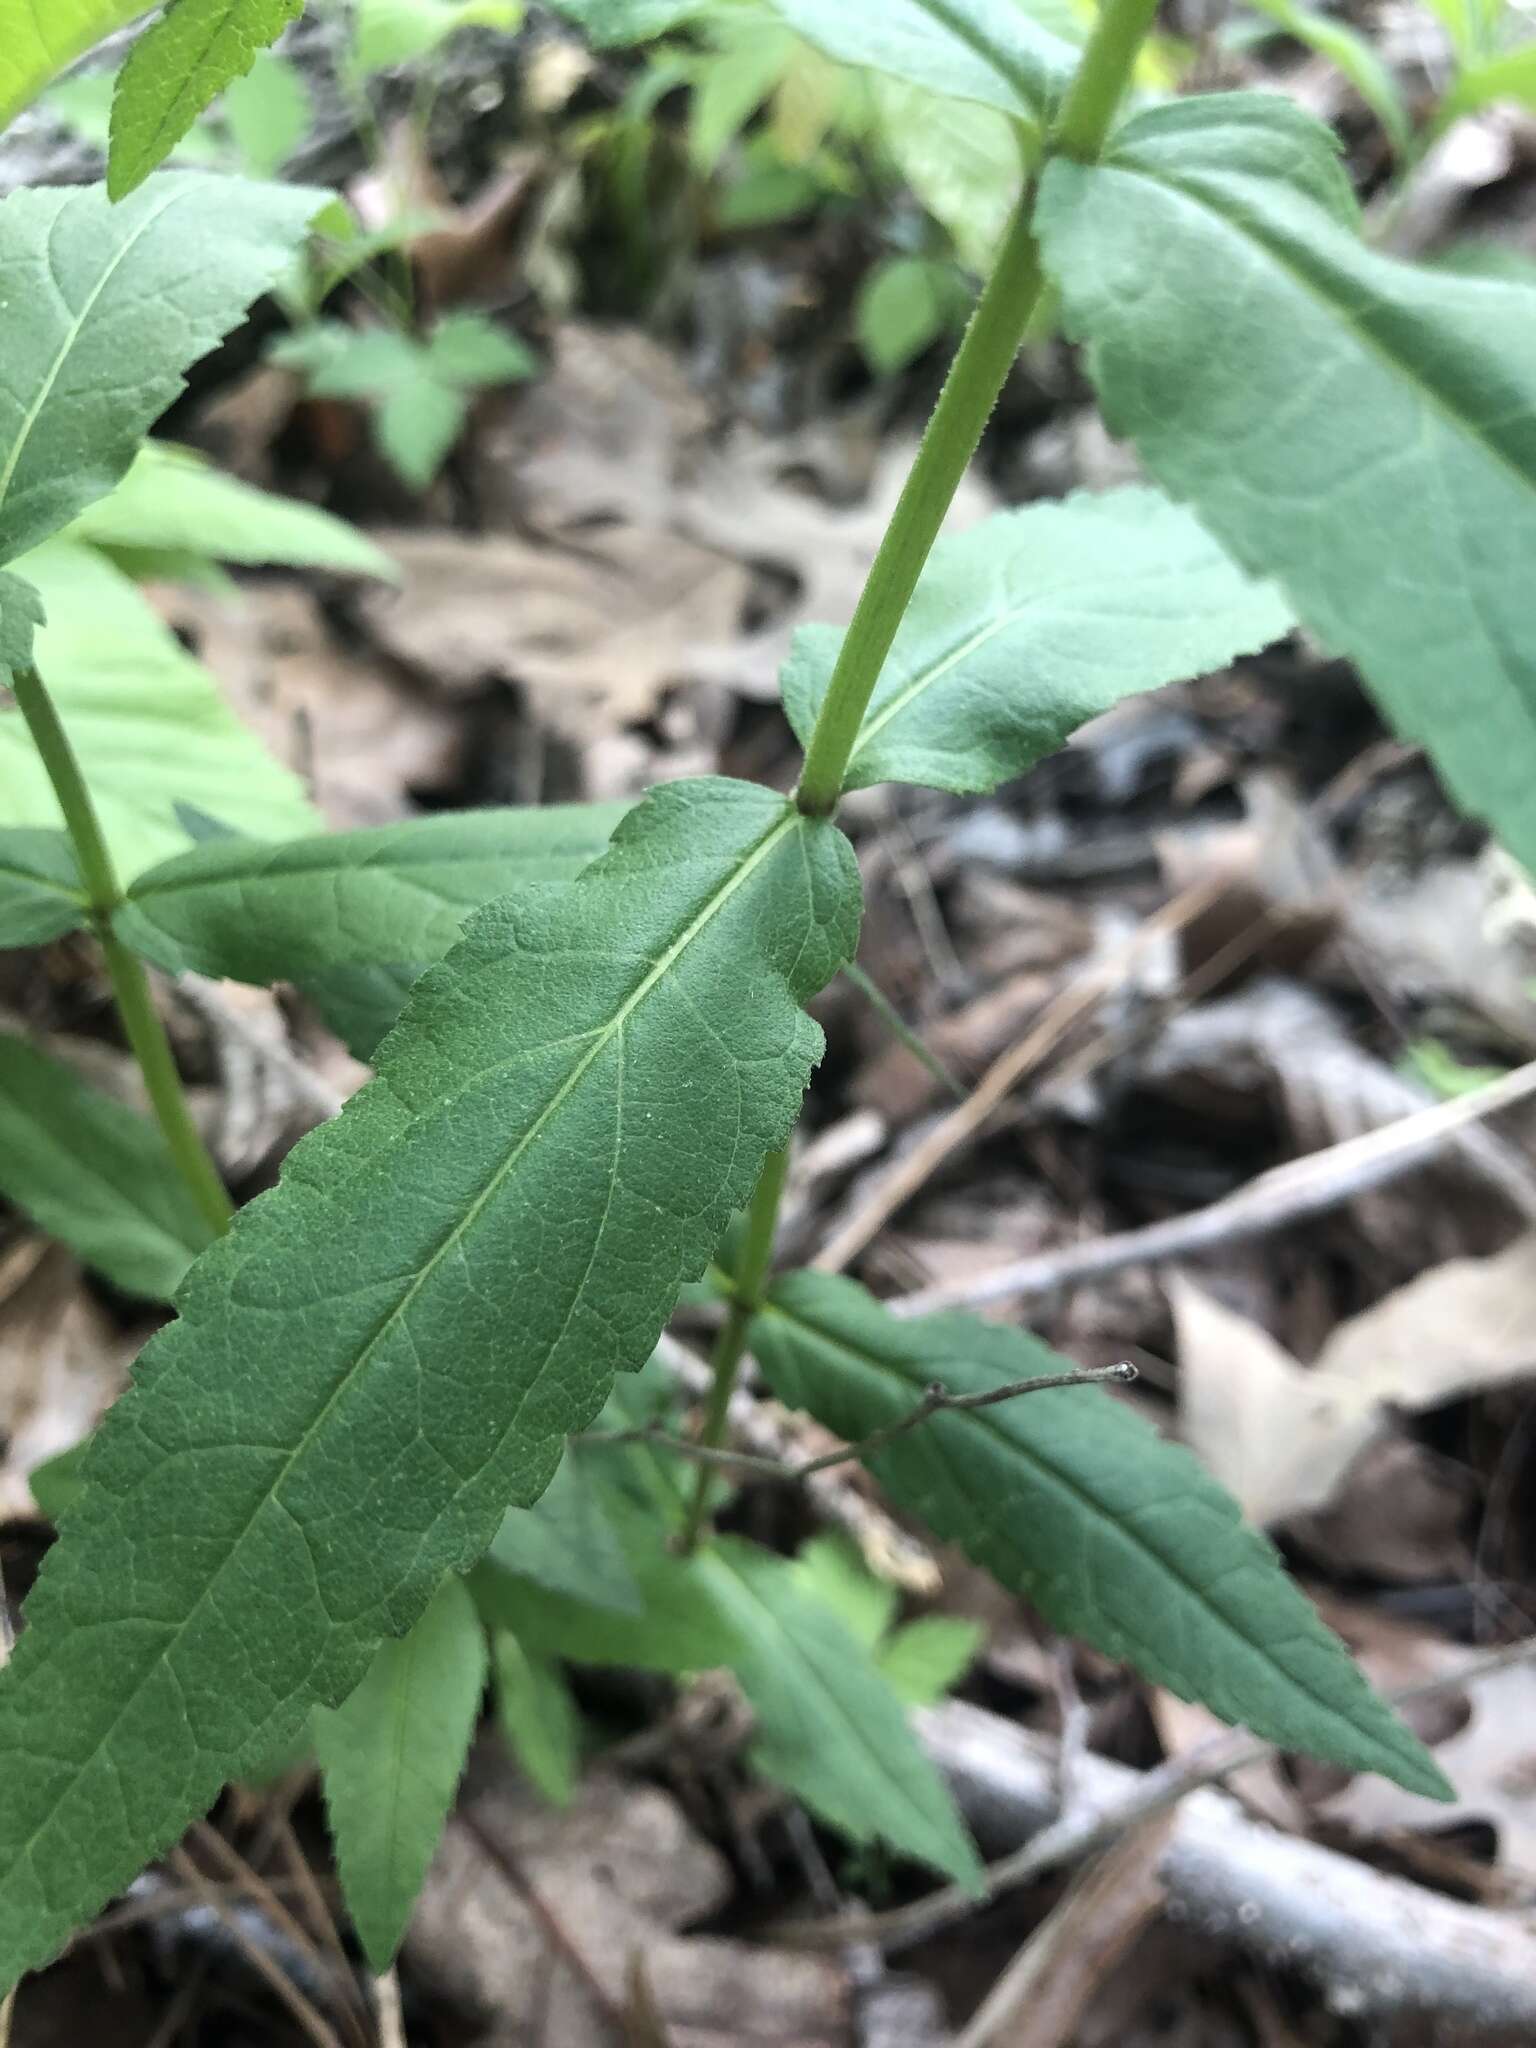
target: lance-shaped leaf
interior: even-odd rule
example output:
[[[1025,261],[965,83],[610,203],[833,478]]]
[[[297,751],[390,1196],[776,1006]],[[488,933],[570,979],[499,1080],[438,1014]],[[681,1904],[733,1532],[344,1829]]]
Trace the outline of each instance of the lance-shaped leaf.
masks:
[[[186,844],[177,805],[192,805],[236,828],[275,837],[314,830],[319,820],[297,777],[277,762],[227,707],[211,675],[189,654],[133,585],[96,550],[60,539],[26,557],[26,570],[44,596],[50,620],[36,635],[36,660],[85,774],[119,872],[127,877]],[[8,821],[56,827],[59,803],[18,710],[0,703],[0,779]]]
[[[305,0],[172,0],[162,17],[137,39],[120,72],[113,102],[107,184],[112,199],[122,201],[164,161],[203,111],[226,86],[249,71],[256,56],[302,13]]]
[[[69,839],[63,831],[38,828],[0,829],[0,949],[40,945],[81,927],[88,919],[88,906]]]
[[[617,1371],[645,1362],[682,1283],[700,1274],[768,1152],[786,1139],[822,1039],[801,1007],[851,952],[858,921],[857,870],[845,839],[760,787],[709,779],[662,788],[624,820],[609,852],[569,885],[542,885],[480,911],[449,958],[427,972],[379,1055],[380,1077],[291,1152],[276,1190],[257,1199],[196,1265],[179,1293],[180,1320],[151,1340],[133,1391],[113,1409],[91,1447],[84,1492],[43,1568],[16,1655],[0,1679],[0,1751],[14,1762],[0,1789],[0,1983],[36,1963],[238,1775],[295,1733],[316,1704],[338,1704],[360,1679],[381,1638],[408,1630],[448,1571],[465,1569],[491,1541],[508,1504],[534,1501],[553,1475],[564,1439],[599,1411]]]
[[[49,82],[106,36],[150,10],[145,0],[23,0],[0,0],[0,129],[43,91]]]
[[[86,509],[68,530],[68,538],[88,541],[120,555],[171,555],[252,564],[279,563],[387,578],[396,573],[388,556],[356,528],[318,508],[256,488],[222,472],[193,451],[158,441],[145,443],[116,489]]]
[[[1168,1444],[1126,1407],[1098,1390],[1065,1388],[982,1408],[939,1412],[871,1456],[871,1466],[898,1502],[1035,1605],[1055,1628],[1081,1637],[1176,1692],[1277,1743],[1354,1768],[1377,1771],[1423,1794],[1445,1796],[1448,1788],[1429,1755],[1374,1694],[1258,1532],[1243,1526],[1237,1505],[1182,1448]],[[1063,1370],[1067,1362],[1033,1337],[957,1314],[898,1320],[856,1283],[800,1272],[780,1280],[752,1330],[753,1348],[775,1392],[853,1442],[909,1415],[932,1383],[969,1394]]]
[[[1037,218],[1047,269],[1059,285],[1069,329],[1083,339],[1111,430],[1134,440],[1148,468],[1249,568],[1278,578],[1302,619],[1336,652],[1355,661],[1398,731],[1427,747],[1453,794],[1529,865],[1536,861],[1536,647],[1531,631],[1531,566],[1536,550],[1536,288],[1413,267],[1363,247],[1350,222],[1350,202],[1326,132],[1279,97],[1233,94],[1162,106],[1128,121],[1097,168],[1056,161],[1045,174]]]
[[[461,1580],[448,1578],[404,1640],[385,1642],[358,1688],[335,1710],[319,1709],[314,1718],[314,1734],[343,1891],[358,1936],[373,1970],[383,1972],[395,1956],[452,1804],[476,1722],[487,1673],[485,1637],[472,1601]]]
[[[197,173],[169,173],[114,207],[101,186],[24,189],[0,201],[0,304],[6,309],[5,377],[0,386],[0,561],[8,561],[49,536],[113,487],[129,468],[144,432],[183,388],[183,371],[209,351],[286,267],[325,195],[300,188]]]
[[[68,1066],[15,1038],[0,1034],[0,1192],[126,1292],[167,1300],[211,1235],[156,1125],[85,1083]]]
[[[1058,748],[1073,730],[1129,694],[1199,675],[1283,635],[1291,620],[1275,588],[1254,581],[1232,563],[1191,514],[1150,489],[1130,488],[1002,513],[936,545],[879,679],[850,762],[846,788],[899,780],[961,793],[988,791]],[[782,679],[786,712],[803,744],[809,740],[843,637],[831,627],[811,626],[798,633]]]
[[[305,988],[353,1046],[368,1057],[397,1015],[410,984],[455,942],[469,913],[517,886],[570,879],[602,851],[625,809],[620,803],[446,813],[390,826],[272,843],[239,839],[208,841],[149,870],[134,883],[116,925],[124,941],[165,969],[266,984],[285,978]]]
[[[791,1790],[809,1809],[859,1843],[877,1840],[966,1882],[976,1876],[977,1860],[947,1791],[910,1733],[900,1701],[857,1636],[832,1608],[803,1591],[789,1562],[742,1541],[724,1537],[686,1559],[664,1550],[655,1518],[630,1525],[630,1559],[645,1605],[638,1617],[597,1609],[509,1578],[494,1566],[482,1567],[475,1581],[487,1612],[526,1645],[578,1663],[626,1665],[681,1674],[726,1665],[736,1674],[756,1716],[758,1733],[751,1760],[764,1774]]]

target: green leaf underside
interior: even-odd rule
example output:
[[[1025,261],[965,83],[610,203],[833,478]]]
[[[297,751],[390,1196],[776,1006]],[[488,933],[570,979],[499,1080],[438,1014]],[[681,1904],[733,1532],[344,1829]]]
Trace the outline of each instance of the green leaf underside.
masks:
[[[88,918],[87,904],[67,834],[59,830],[21,828],[0,830],[0,949],[41,945],[81,927]]]
[[[944,1786],[910,1734],[900,1702],[880,1675],[869,1652],[836,1611],[801,1590],[790,1564],[746,1542],[724,1537],[686,1560],[660,1550],[653,1528],[634,1528],[629,1557],[646,1605],[638,1617],[608,1613],[501,1577],[489,1600],[493,1613],[525,1643],[577,1663],[630,1666],[680,1675],[725,1666],[735,1673],[755,1713],[759,1730],[752,1761],[855,1842],[880,1841],[967,1882],[977,1874],[976,1858]]]
[[[847,0],[773,0],[776,12],[810,42],[837,61],[884,72],[950,97],[979,102],[1013,116],[1038,117],[1052,106],[1077,61],[1074,46],[1041,26],[1012,0],[882,0],[874,10],[850,6]]]
[[[626,817],[609,852],[569,885],[539,887],[481,910],[447,960],[424,975],[379,1056],[380,1077],[290,1154],[279,1187],[248,1206],[182,1285],[179,1320],[150,1343],[132,1392],[113,1409],[92,1445],[85,1491],[43,1569],[16,1656],[0,1680],[0,1747],[17,1762],[0,1791],[0,1981],[37,1962],[238,1774],[358,1682],[380,1639],[409,1629],[444,1576],[482,1553],[511,1503],[531,1504],[550,1481],[565,1437],[598,1412],[618,1370],[643,1364],[683,1282],[699,1275],[770,1150],[785,1140],[823,1041],[801,1007],[851,953],[858,928],[858,875],[845,839],[761,788],[714,779],[666,786]]]
[[[187,844],[175,806],[188,803],[241,830],[273,838],[314,831],[320,821],[296,777],[279,764],[227,707],[211,675],[189,654],[129,581],[97,550],[57,539],[25,558],[25,568],[48,604],[49,622],[36,636],[37,662],[84,772],[119,872],[126,877]],[[18,711],[0,706],[0,779],[7,822],[56,827],[60,816],[56,798]]]
[[[620,803],[448,813],[394,825],[271,844],[247,841],[210,841],[151,869],[134,884],[116,925],[125,942],[170,972],[193,971],[262,985],[288,979],[303,989],[359,1057],[370,1057],[397,1016],[412,983],[456,942],[467,915],[516,886],[569,880],[602,851],[625,809]]]
[[[43,91],[50,81],[109,34],[150,10],[145,0],[0,0],[0,129]]]
[[[383,1644],[358,1688],[335,1710],[319,1709],[314,1716],[314,1734],[341,1881],[349,1912],[371,1966],[382,1973],[395,1956],[452,1804],[476,1722],[487,1673],[485,1639],[472,1601],[460,1579],[448,1578],[404,1639]]]
[[[1397,730],[1427,747],[1453,794],[1528,864],[1536,862],[1536,642],[1531,635],[1530,571],[1536,549],[1536,289],[1415,267],[1366,249],[1349,227],[1327,132],[1271,96],[1232,94],[1159,108],[1129,121],[1097,169],[1057,161],[1046,172],[1037,216],[1042,246],[1072,333],[1084,338],[1111,430],[1134,440],[1148,469],[1201,517],[1238,559],[1279,579],[1302,618],[1337,653],[1355,660]]]
[[[894,780],[963,793],[989,791],[1056,749],[1075,728],[1130,694],[1208,672],[1285,634],[1292,620],[1279,593],[1238,570],[1190,513],[1151,489],[1129,488],[998,514],[969,531],[938,541],[880,677],[845,781],[850,790]],[[843,638],[835,628],[813,625],[798,633],[782,679],[786,711],[801,743],[808,742]]]
[[[1377,1771],[1423,1794],[1445,1796],[1448,1788],[1429,1755],[1370,1690],[1339,1643],[1285,1573],[1267,1540],[1242,1524],[1236,1505],[1184,1449],[1167,1443],[1120,1402],[1094,1389],[1061,1389],[978,1410],[940,1413],[869,1460],[894,1499],[1041,1611],[1049,1623],[1271,1741],[1354,1768]],[[780,1280],[752,1330],[752,1347],[775,1393],[852,1441],[908,1414],[935,1379],[959,1393],[1064,1369],[1061,1357],[1032,1337],[957,1314],[898,1320],[854,1282],[801,1272]]]
[[[164,160],[222,90],[249,70],[258,52],[275,40],[285,26],[302,13],[305,0],[172,0],[161,19],[136,40],[123,65],[113,101],[107,187],[117,202],[135,190]]]
[[[387,555],[351,525],[313,506],[261,490],[221,472],[193,452],[161,442],[146,442],[117,488],[88,508],[69,528],[67,537],[110,548],[180,551],[207,558],[245,564],[281,564],[387,578],[397,574]]]
[[[211,1235],[156,1125],[90,1086],[62,1063],[15,1038],[0,1034],[0,1192],[126,1292],[167,1300]]]
[[[6,307],[6,377],[0,388],[0,561],[10,561],[68,523],[126,474],[146,429],[183,389],[182,372],[209,351],[285,268],[324,196],[309,190],[178,171],[159,177],[115,207],[100,186],[26,189],[0,201],[0,303]]]

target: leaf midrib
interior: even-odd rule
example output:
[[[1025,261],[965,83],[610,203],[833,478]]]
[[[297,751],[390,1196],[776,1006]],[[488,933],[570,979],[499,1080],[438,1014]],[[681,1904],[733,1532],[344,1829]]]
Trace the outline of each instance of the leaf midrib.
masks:
[[[1486,426],[1469,418],[1434,384],[1369,330],[1348,305],[1288,252],[1283,233],[1263,226],[1244,209],[1230,211],[1174,177],[1162,176],[1123,159],[1107,162],[1102,169],[1142,182],[1183,202],[1220,223],[1264,254],[1298,288],[1337,319],[1365,354],[1370,355],[1408,386],[1441,421],[1476,446],[1525,491],[1536,495],[1536,477],[1519,465]],[[1386,262],[1362,244],[1358,254]]]
[[[1218,1629],[1261,1658],[1266,1667],[1307,1698],[1327,1718],[1344,1728],[1355,1743],[1368,1739],[1356,1723],[1279,1664],[1263,1644],[1243,1632],[1234,1620],[1211,1603],[1202,1588],[1144,1539],[1136,1539],[1136,1547],[1155,1557],[1160,1567],[1185,1590]],[[983,1428],[1008,1452],[1026,1460],[1074,1499],[1091,1517],[1126,1541],[1133,1541],[1124,1524],[1116,1519],[1070,1475],[1049,1464],[1000,1427],[997,1417],[988,1407],[969,1410],[970,1420]],[[844,1353],[867,1370],[919,1396],[922,1390],[913,1388],[899,1369],[840,1334],[836,1334],[768,1299],[758,1313],[780,1318],[812,1340]]]
[[[950,8],[946,0],[919,0],[919,4],[931,15],[960,43],[996,73],[1025,103],[1020,113],[1036,117],[1049,106],[1051,98],[1051,77],[1042,56],[1038,76],[1030,76],[1026,67],[1030,60],[999,49]],[[1071,46],[1060,38],[1052,38],[1061,42],[1065,60],[1071,57]],[[1021,23],[1029,17],[1021,12]],[[1041,27],[1041,35],[1052,34]]]
[[[772,825],[624,1001],[611,1021],[594,1034],[593,1047],[578,1063],[460,1219],[424,1263],[411,1284],[356,1353],[240,1530],[232,1537],[217,1565],[209,1572],[194,1603],[134,1684],[93,1746],[91,1757],[102,1751],[151,1678],[172,1655],[238,1553],[256,1517],[271,1500],[281,1504],[282,1487],[385,1336],[405,1314],[429,1278],[452,1251],[603,1050],[692,943],[787,834],[802,822],[798,812],[786,803],[784,815]],[[89,1759],[76,1767],[44,1817],[11,1859],[11,1869],[27,1860],[88,1765]]]
[[[0,523],[3,519],[17,467],[62,371],[100,297],[144,235],[161,221],[182,194],[174,190],[147,213],[112,255],[79,311],[71,322],[39,392],[27,412],[6,461],[0,468]],[[59,222],[72,201],[73,194],[63,201],[48,224],[46,248],[50,250]],[[66,303],[53,275],[52,261],[46,261],[49,277],[62,303]],[[14,552],[4,555],[4,560],[14,559]]]

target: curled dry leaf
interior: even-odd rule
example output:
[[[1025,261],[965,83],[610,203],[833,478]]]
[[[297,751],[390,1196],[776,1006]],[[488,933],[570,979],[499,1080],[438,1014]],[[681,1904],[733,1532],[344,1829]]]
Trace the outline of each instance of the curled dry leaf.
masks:
[[[1177,1329],[1181,1416],[1187,1439],[1212,1471],[1239,1496],[1251,1517],[1265,1524],[1329,1504],[1361,1451],[1392,1428],[1392,1410],[1423,1413],[1448,1401],[1520,1381],[1536,1371],[1536,1234],[1525,1234],[1493,1258],[1453,1260],[1433,1269],[1334,1330],[1310,1369],[1300,1364],[1265,1331],[1216,1302],[1185,1276],[1173,1276],[1167,1286]]]
[[[86,1291],[82,1268],[70,1253],[30,1236],[14,1245],[0,1262],[0,1437],[6,1446],[0,1464],[0,1520],[36,1514],[27,1476],[38,1465],[82,1441],[123,1388],[136,1343],[123,1337]]]
[[[468,1824],[451,1825],[429,1876],[407,1940],[405,1965],[460,2018],[462,2041],[486,2048],[533,2042],[540,2048],[590,2048],[629,2000],[632,1956],[643,1955],[651,2003],[678,2048],[716,2048],[747,2039],[766,2048],[853,2048],[843,1970],[832,1960],[679,1933],[719,1911],[732,1894],[729,1870],[664,1792],[597,1773],[587,1776],[571,1806],[553,1810],[517,1778],[499,1754],[485,1747],[472,1758],[463,1809]]]

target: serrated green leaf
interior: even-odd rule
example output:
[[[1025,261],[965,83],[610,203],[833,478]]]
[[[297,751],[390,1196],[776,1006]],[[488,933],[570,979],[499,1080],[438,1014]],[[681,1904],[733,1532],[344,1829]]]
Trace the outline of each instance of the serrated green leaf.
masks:
[[[127,877],[186,844],[175,806],[188,802],[240,829],[274,838],[315,830],[319,820],[296,777],[277,763],[226,706],[214,682],[115,567],[93,548],[55,539],[25,558],[25,570],[44,596],[50,623],[36,635],[37,661],[86,776],[120,875]],[[18,711],[0,706],[0,783],[6,822],[54,826],[60,818],[57,800]]]
[[[303,10],[304,0],[171,0],[163,16],[136,40],[120,71],[113,105],[107,179],[108,194],[117,202],[133,192],[159,166],[200,115],[229,84],[249,70],[257,53],[269,45]]]
[[[4,127],[56,77],[108,35],[150,10],[143,0],[0,0],[0,130]]]
[[[323,198],[315,191],[177,171],[157,178],[120,206],[111,205],[102,186],[23,189],[0,201],[0,303],[6,307],[6,377],[0,388],[0,561],[9,561],[54,533],[114,486],[129,468],[144,432],[183,388],[183,373],[237,324],[247,305],[283,273]]]
[[[127,1293],[167,1300],[212,1235],[156,1125],[82,1081],[70,1068],[17,1038],[0,1034],[0,1193]]]
[[[88,904],[68,836],[61,830],[22,828],[0,830],[0,949],[42,945],[82,927],[88,920]]]
[[[900,1702],[882,1678],[872,1659],[833,1610],[801,1593],[786,1562],[738,1538],[721,1538],[699,1556],[700,1574],[741,1640],[735,1668],[756,1714],[759,1730],[750,1755],[756,1767],[858,1843],[880,1840],[966,1884],[979,1878],[980,1865],[944,1783],[912,1737]]]
[[[605,804],[446,813],[389,826],[270,844],[251,840],[210,840],[142,874],[130,889],[116,926],[129,945],[171,973],[192,971],[264,985],[289,979],[304,989],[360,1057],[369,1057],[396,1018],[411,984],[456,941],[468,914],[514,887],[571,879],[602,851],[627,807]]]
[[[511,1632],[501,1629],[494,1638],[493,1650],[498,1715],[505,1737],[521,1767],[541,1795],[555,1805],[567,1805],[574,1796],[579,1775],[581,1746],[580,1716],[557,1661],[527,1650]]]
[[[797,1585],[794,1566],[745,1542],[725,1538],[686,1558],[662,1550],[654,1518],[629,1526],[630,1561],[646,1605],[638,1617],[605,1613],[527,1585],[496,1589],[492,1611],[528,1645],[578,1663],[633,1666],[681,1675],[722,1666],[734,1671],[755,1714],[759,1733],[752,1755],[755,1766],[856,1842],[880,1841],[965,1881],[976,1875],[977,1862],[942,1783],[914,1741],[897,1698],[881,1678],[870,1653],[835,1610]]]
[[[381,1637],[409,1629],[447,1572],[467,1568],[490,1542],[509,1503],[530,1504],[551,1480],[564,1442],[602,1407],[616,1371],[644,1363],[682,1283],[699,1275],[770,1150],[784,1142],[823,1041],[802,1006],[852,951],[859,917],[857,871],[846,839],[763,788],[710,779],[661,787],[624,820],[608,853],[570,884],[535,887],[479,912],[450,956],[422,978],[379,1056],[380,1077],[290,1153],[281,1177],[196,1264],[177,1297],[182,1318],[151,1340],[133,1388],[97,1432],[82,1499],[44,1565],[16,1654],[0,1679],[0,1753],[25,1760],[0,1790],[0,1982],[33,1964],[317,1704],[336,1704],[357,1684]]]
[[[1354,660],[1397,730],[1427,748],[1454,796],[1528,865],[1536,864],[1536,647],[1530,631],[1530,570],[1536,543],[1536,290],[1410,266],[1364,247],[1345,223],[1347,203],[1327,132],[1275,96],[1232,94],[1157,108],[1128,122],[1096,169],[1058,160],[1045,173],[1037,218],[1047,268],[1060,286],[1068,329],[1089,342],[1089,365],[1112,431],[1134,440],[1149,471],[1193,508],[1237,559],[1280,580],[1302,618],[1334,652]]]
[[[448,1578],[406,1636],[383,1644],[358,1688],[336,1710],[317,1709],[313,1727],[342,1888],[354,1925],[373,1970],[388,1969],[402,1938],[453,1801],[476,1721],[487,1674],[485,1639],[472,1601],[461,1580]]]
[[[877,685],[847,774],[848,789],[894,779],[962,793],[990,790],[1056,749],[1075,728],[1132,693],[1201,674],[1281,637],[1291,624],[1287,608],[1273,587],[1253,581],[1234,565],[1191,515],[1152,490],[1129,488],[1001,513],[936,545]],[[836,629],[814,625],[797,634],[783,677],[784,707],[801,742],[808,740],[842,640]]]
[[[1236,1504],[1182,1448],[1166,1443],[1126,1406],[1097,1390],[1066,1388],[980,1409],[941,1412],[870,1457],[870,1465],[895,1499],[1039,1609],[1049,1623],[1270,1740],[1353,1768],[1377,1771],[1431,1797],[1449,1791],[1433,1760],[1366,1684],[1344,1650],[1286,1574],[1268,1541],[1242,1524]],[[852,1442],[907,1415],[935,1380],[956,1392],[975,1392],[1063,1370],[1066,1362],[1035,1338],[959,1314],[900,1320],[852,1281],[806,1272],[780,1279],[752,1329],[752,1347],[774,1391]]]
[[[0,677],[33,667],[35,634],[46,622],[45,608],[39,591],[24,578],[0,570]]]
[[[644,1603],[618,1534],[604,1507],[602,1491],[592,1465],[592,1454],[572,1445],[545,1493],[530,1508],[510,1508],[487,1553],[487,1566],[607,1612],[638,1615]]]
[[[122,480],[71,524],[64,537],[115,550],[165,550],[242,564],[281,564],[393,579],[398,573],[387,555],[355,527],[313,506],[258,489],[220,471],[194,452],[158,440],[145,443]]]
[[[905,1704],[911,1707],[933,1705],[952,1691],[975,1659],[986,1637],[982,1625],[954,1616],[934,1615],[923,1617],[896,1630],[877,1652],[877,1662],[883,1677]]]
[[[297,65],[268,50],[257,54],[248,74],[231,82],[222,95],[218,111],[246,173],[261,178],[275,176],[304,140],[313,124],[314,110],[309,88]]]

